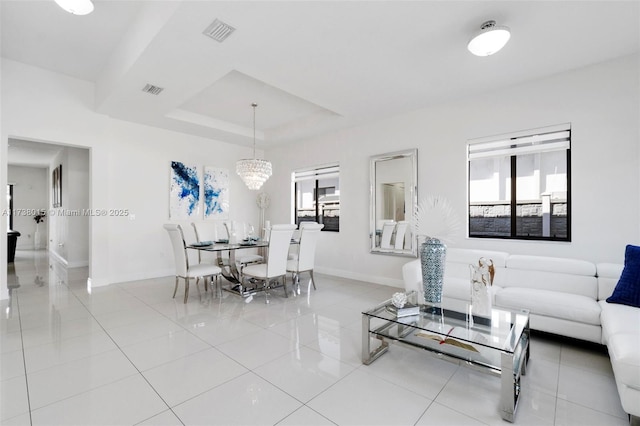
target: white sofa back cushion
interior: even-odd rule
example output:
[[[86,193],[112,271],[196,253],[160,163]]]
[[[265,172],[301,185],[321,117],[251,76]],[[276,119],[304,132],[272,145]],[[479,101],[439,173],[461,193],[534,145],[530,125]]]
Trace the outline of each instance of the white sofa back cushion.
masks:
[[[598,285],[598,300],[605,300],[610,296],[611,296],[618,282],[624,267],[624,264],[604,263],[599,263],[595,266],[597,267]]]
[[[452,248],[448,248],[447,251],[445,271],[445,284],[448,278],[452,278],[463,279],[470,283],[471,274],[469,265],[473,265],[477,266],[478,262],[481,257],[493,261],[495,271],[494,284],[500,286],[505,277],[504,270],[506,263],[508,253],[496,251],[481,250]]]
[[[464,300],[470,300],[470,279],[471,275],[469,266],[470,264],[477,265],[479,259],[482,257],[493,260],[495,271],[494,285],[497,286],[506,279],[505,266],[508,253],[496,251],[448,248],[446,258],[444,277],[443,296]],[[410,291],[414,290],[421,294],[423,289],[421,263],[421,259],[416,259],[403,265],[402,272],[406,291]]]
[[[576,294],[586,296],[596,301],[598,294],[598,282],[596,276],[596,265],[588,261],[573,259],[523,255],[512,255],[507,258],[506,267],[506,280],[499,285],[506,287],[522,287]]]

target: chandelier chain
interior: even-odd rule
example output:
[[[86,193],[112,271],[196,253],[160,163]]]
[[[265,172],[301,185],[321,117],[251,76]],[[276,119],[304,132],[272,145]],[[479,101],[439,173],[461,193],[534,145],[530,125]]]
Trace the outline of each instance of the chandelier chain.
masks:
[[[253,157],[255,160],[256,156],[256,108],[258,105],[256,102],[252,103],[253,111]]]

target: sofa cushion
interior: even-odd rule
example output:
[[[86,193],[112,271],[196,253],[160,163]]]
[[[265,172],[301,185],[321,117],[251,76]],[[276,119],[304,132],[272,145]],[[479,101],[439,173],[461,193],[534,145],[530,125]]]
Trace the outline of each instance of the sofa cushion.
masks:
[[[624,305],[608,303],[604,301],[600,301],[599,303],[601,307],[601,321],[604,339],[607,340],[609,336],[620,333],[625,333],[634,332],[640,335],[640,309],[633,307]]]
[[[419,259],[410,261],[404,264],[402,268],[402,274],[405,287],[405,291],[418,291],[418,292],[422,290],[422,279],[421,264]]]
[[[595,264],[584,260],[567,258],[524,255],[510,255],[507,260],[506,268],[531,270],[564,274],[591,276],[595,276],[596,272]]]
[[[526,255],[512,255],[507,258],[506,281],[499,284],[504,287],[512,287],[531,288],[568,293],[590,297],[595,301],[598,293],[595,264],[583,260]]]
[[[465,301],[470,303],[471,299],[471,286],[470,279],[465,279],[446,277],[443,284],[443,297],[448,298],[452,298]],[[502,288],[498,286],[494,285],[489,288],[493,299],[493,294]]]
[[[616,381],[623,383],[627,386],[640,390],[640,353],[638,349],[640,346],[640,333],[620,333],[609,336],[607,347],[616,379]]]
[[[625,251],[625,259],[624,268],[612,295],[605,300],[609,303],[614,303],[632,306],[640,308],[640,247],[631,245],[627,245]]]
[[[589,324],[596,325],[600,325],[600,307],[596,301],[589,297],[573,294],[554,291],[529,288],[509,287],[495,293],[495,304],[498,306],[513,309],[526,309],[535,314]]]
[[[509,255],[505,252],[485,250],[452,248],[448,248],[446,260],[449,262],[469,264],[477,264],[479,258],[484,257],[493,261],[495,267],[503,268],[506,264],[506,260]]]
[[[470,301],[471,297],[470,290],[470,281],[467,279],[453,278],[445,278],[443,285],[443,297],[452,298],[463,300]]]
[[[477,265],[480,258],[483,257],[488,260],[492,260],[494,265],[495,275],[493,285],[501,285],[506,276],[504,270],[508,254],[504,252],[484,250],[463,249],[455,248],[448,248],[447,252],[445,270],[445,283],[449,278],[464,279],[470,283],[471,272],[470,274],[470,265]]]
[[[612,295],[616,285],[621,275],[624,268],[624,264],[604,263],[598,263],[596,266],[597,270],[598,290],[598,300],[604,300]]]

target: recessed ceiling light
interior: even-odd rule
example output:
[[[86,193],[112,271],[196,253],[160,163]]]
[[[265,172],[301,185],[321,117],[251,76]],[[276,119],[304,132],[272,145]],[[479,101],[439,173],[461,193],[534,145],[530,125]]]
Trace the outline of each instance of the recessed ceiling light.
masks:
[[[90,13],[94,10],[94,6],[91,0],[54,0],[61,8],[70,13],[77,15],[86,15]]]
[[[469,42],[467,47],[470,52],[477,56],[489,56],[501,50],[506,44],[510,38],[510,31],[508,27],[502,26],[496,26],[496,22],[492,20],[483,23],[480,30]]]

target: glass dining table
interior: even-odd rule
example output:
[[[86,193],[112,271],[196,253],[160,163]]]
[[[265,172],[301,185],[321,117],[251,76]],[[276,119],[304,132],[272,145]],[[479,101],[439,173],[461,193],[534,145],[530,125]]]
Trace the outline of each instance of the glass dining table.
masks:
[[[221,268],[223,277],[232,284],[230,287],[222,287],[226,290],[244,297],[249,295],[255,293],[256,289],[246,285],[241,281],[241,271],[238,270],[238,263],[236,260],[236,252],[240,250],[253,249],[261,249],[263,256],[270,242],[261,240],[253,241],[242,241],[238,243],[230,243],[225,240],[223,241],[211,241],[196,243],[187,246],[187,248],[197,250],[216,253],[215,262]],[[292,239],[291,244],[297,244],[300,242]]]

